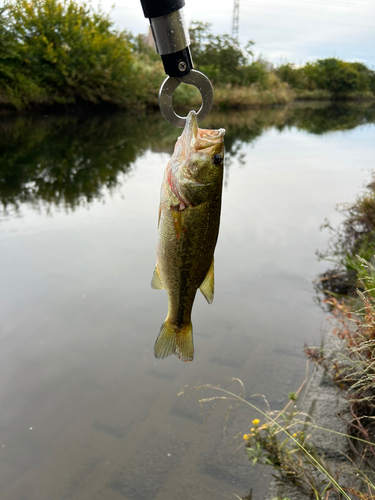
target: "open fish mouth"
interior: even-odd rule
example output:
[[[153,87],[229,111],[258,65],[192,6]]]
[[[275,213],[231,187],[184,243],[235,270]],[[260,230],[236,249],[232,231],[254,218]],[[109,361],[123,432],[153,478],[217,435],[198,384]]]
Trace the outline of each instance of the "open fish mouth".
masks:
[[[223,128],[215,130],[207,129],[200,129],[198,126],[197,117],[197,113],[193,110],[189,112],[186,121],[185,127],[181,137],[185,144],[185,146],[194,150],[199,151],[203,149],[212,148],[223,142],[225,131]]]

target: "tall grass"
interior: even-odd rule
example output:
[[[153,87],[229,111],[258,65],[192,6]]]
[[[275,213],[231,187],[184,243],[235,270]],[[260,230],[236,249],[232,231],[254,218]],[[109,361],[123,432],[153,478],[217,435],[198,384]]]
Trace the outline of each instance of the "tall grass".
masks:
[[[358,272],[357,276],[360,289],[357,290],[358,297],[357,301],[334,298],[326,299],[330,305],[336,320],[334,332],[343,342],[343,347],[334,358],[327,358],[324,350],[308,348],[306,350],[307,356],[323,367],[337,385],[346,391],[349,408],[349,416],[344,417],[348,425],[349,443],[358,463],[365,464],[367,468],[375,472],[375,444],[373,443],[375,434],[375,277],[374,256],[371,263],[358,256],[355,259]],[[359,445],[353,442],[353,437],[360,441]]]
[[[289,103],[293,100],[293,94],[289,87],[281,82],[271,72],[268,77],[267,88],[262,88],[257,82],[247,87],[237,87],[229,84],[225,86],[218,86],[215,90],[215,106],[222,109],[231,108],[241,109],[245,107],[252,107],[276,105],[281,105]]]
[[[238,110],[246,108],[253,108],[276,105],[284,105],[289,103],[294,99],[294,94],[288,85],[280,81],[272,72],[267,75],[267,85],[264,89],[259,83],[254,83],[248,86],[241,86],[230,83],[224,84],[219,83],[214,86],[214,98],[213,109],[234,109]],[[174,105],[185,109],[192,107],[199,110],[201,103],[201,96],[197,90],[187,85],[180,85],[177,90],[174,97]]]
[[[305,352],[310,359],[323,366],[332,381],[346,391],[350,413],[344,417],[348,427],[349,443],[357,464],[364,466],[374,474],[375,468],[375,446],[374,442],[375,430],[375,246],[375,178],[373,174],[372,181],[354,203],[343,207],[344,220],[336,230],[327,221],[326,226],[330,228],[332,235],[328,249],[319,255],[323,258],[327,258],[335,263],[335,267],[320,275],[316,283],[316,290],[326,298],[322,302],[328,305],[335,319],[334,333],[342,340],[342,347],[333,358],[327,357],[325,351],[320,348],[306,348]]]
[[[314,429],[319,429],[329,433],[334,431],[320,427],[309,420],[309,416],[303,413],[296,405],[306,380],[301,386],[296,393],[289,393],[289,401],[281,411],[271,411],[266,400],[268,410],[264,411],[246,397],[244,385],[241,380],[235,378],[231,380],[238,382],[241,388],[239,394],[221,387],[207,384],[196,387],[197,391],[206,390],[213,391],[213,395],[199,399],[200,405],[214,403],[210,413],[219,401],[230,403],[227,413],[231,410],[233,402],[243,404],[258,412],[260,418],[254,419],[249,427],[239,432],[236,437],[243,437],[246,454],[252,465],[259,464],[272,467],[276,473],[277,482],[294,487],[299,494],[307,495],[318,500],[328,500],[333,491],[339,493],[341,497],[350,500],[354,498],[370,500],[375,494],[375,486],[372,480],[361,472],[356,465],[345,465],[345,474],[347,479],[352,474],[362,479],[362,486],[358,489],[340,485],[342,470],[332,470],[329,461],[321,454],[317,450],[314,444]],[[356,440],[370,446],[375,446],[375,443],[359,438]],[[184,394],[187,389],[183,389],[178,395]],[[370,490],[370,497],[365,493]]]

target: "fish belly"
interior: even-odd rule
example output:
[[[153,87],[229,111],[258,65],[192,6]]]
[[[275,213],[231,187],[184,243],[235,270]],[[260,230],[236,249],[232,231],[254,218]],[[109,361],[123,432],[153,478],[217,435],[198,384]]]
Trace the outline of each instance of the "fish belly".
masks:
[[[157,266],[163,286],[166,290],[168,295],[168,316],[162,327],[155,345],[155,357],[164,357],[174,353],[186,362],[193,359],[193,347],[191,317],[192,307],[197,290],[204,280],[210,268],[218,235],[220,216],[220,194],[211,200],[194,207],[187,207],[181,211],[175,208],[177,199],[171,193],[162,201],[159,225],[159,235],[157,247]]]

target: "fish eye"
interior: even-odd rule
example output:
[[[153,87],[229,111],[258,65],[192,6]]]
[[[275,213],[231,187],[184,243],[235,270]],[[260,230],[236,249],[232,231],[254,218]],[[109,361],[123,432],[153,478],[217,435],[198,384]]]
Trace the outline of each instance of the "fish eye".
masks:
[[[214,164],[218,164],[222,163],[223,159],[223,155],[218,153],[216,154],[212,157],[212,161]]]

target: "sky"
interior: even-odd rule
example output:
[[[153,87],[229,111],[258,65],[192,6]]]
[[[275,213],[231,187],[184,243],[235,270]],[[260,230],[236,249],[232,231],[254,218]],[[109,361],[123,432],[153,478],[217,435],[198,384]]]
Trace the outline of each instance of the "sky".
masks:
[[[299,65],[320,58],[337,57],[347,61],[360,61],[375,70],[375,0],[240,0],[239,33],[240,44],[245,45],[249,39],[255,42],[254,53],[276,64],[288,61]],[[231,33],[234,0],[185,0],[185,16],[188,24],[192,21],[201,21],[211,23],[214,34]],[[115,1],[115,6],[111,16],[118,27],[136,34],[148,32],[148,20],[144,17],[140,0],[100,0],[103,10],[109,11]]]

